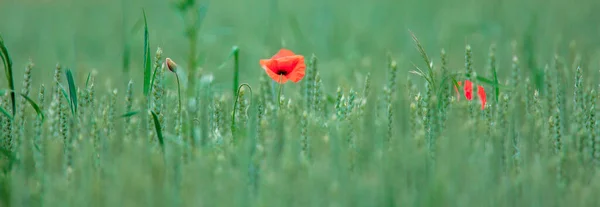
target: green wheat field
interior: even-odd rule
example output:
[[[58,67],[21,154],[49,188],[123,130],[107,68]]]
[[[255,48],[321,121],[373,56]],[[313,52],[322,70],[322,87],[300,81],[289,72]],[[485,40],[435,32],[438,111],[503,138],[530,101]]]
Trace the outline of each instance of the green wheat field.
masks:
[[[334,207],[357,206],[505,206],[509,207],[600,206],[600,118],[597,107],[600,96],[600,2],[596,0],[303,0],[102,0],[0,0],[0,199],[0,206],[323,206]],[[269,77],[258,61],[270,58],[284,47],[305,58],[306,69],[302,81],[279,84]],[[473,82],[473,100],[466,100],[463,88],[465,81]],[[487,100],[483,108],[478,86],[484,87]],[[168,57],[178,65],[172,72],[165,63]]]

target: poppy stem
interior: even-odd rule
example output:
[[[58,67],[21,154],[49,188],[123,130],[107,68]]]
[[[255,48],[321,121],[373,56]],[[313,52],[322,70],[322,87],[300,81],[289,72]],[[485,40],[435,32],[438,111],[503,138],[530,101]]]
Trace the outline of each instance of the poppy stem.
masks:
[[[282,76],[284,75],[279,75],[279,86],[278,97],[277,102],[278,108],[281,108],[281,95],[283,88],[283,84],[281,83],[282,81]]]
[[[182,113],[181,95],[180,84],[180,80],[177,73],[175,72],[176,79],[178,88],[178,113],[179,119],[181,119]]]

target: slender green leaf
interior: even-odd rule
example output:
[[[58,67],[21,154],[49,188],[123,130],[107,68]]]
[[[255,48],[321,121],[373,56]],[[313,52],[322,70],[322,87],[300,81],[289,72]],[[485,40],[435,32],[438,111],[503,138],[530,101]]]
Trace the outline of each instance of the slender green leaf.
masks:
[[[498,102],[499,98],[499,86],[498,88],[499,83],[497,75],[497,71],[495,66],[492,66],[493,80],[494,83],[495,97],[496,102]]]
[[[26,95],[22,93],[18,93],[24,98],[25,98],[34,109],[38,115],[39,116],[40,116],[43,121],[44,117],[44,116],[40,108],[31,98]],[[8,117],[12,120],[13,118],[13,116],[8,113],[5,109],[0,106],[0,112]],[[0,90],[0,95],[2,95],[6,93],[7,91],[11,91],[12,92],[11,90]],[[62,87],[61,85],[61,89],[63,89],[63,94],[68,101],[66,94],[66,93]]]
[[[70,104],[73,115],[76,115],[77,111],[77,92],[75,86],[75,84],[72,72],[70,69],[67,69],[66,72],[67,79],[69,91],[70,99],[71,100]]]
[[[489,84],[493,86],[498,86],[498,84],[497,84],[492,80],[486,78],[484,77],[478,76],[477,75],[476,80],[484,83]]]
[[[1,106],[0,107],[0,112],[10,119],[11,120],[13,120],[13,116]]]
[[[225,59],[223,63],[220,64],[217,68],[217,70],[219,70],[223,68],[227,65],[228,62],[229,64],[229,59],[235,55],[237,47],[233,47],[232,51],[228,54],[227,58]]]
[[[46,118],[45,117],[43,113],[38,104],[25,94],[21,93],[20,95],[28,101],[28,102],[36,112],[39,117],[40,117],[42,121]]]
[[[234,63],[233,80],[232,94],[234,95],[236,94],[236,90],[239,84],[239,47],[235,46],[234,46],[232,50],[233,50]]]
[[[130,33],[131,31],[131,35],[133,35],[137,34],[142,27],[143,23],[144,25],[144,19],[146,18],[141,18],[140,20],[139,18],[136,22],[132,27]]]
[[[2,36],[0,34],[0,59],[2,59],[5,71],[7,82],[11,91],[15,90],[13,73],[12,62]],[[11,99],[12,111],[14,117],[16,110],[16,108],[15,95],[16,94],[12,93],[10,95]]]
[[[146,96],[150,93],[150,89],[151,85],[150,86],[151,70],[151,62],[149,40],[149,35],[147,21],[145,10],[143,10],[144,24],[144,64],[143,62],[144,70],[144,86],[143,91]]]
[[[151,112],[153,119],[159,143],[160,146],[163,152],[164,152],[164,138],[162,132],[162,131],[158,117],[154,111],[151,111]]]
[[[130,111],[128,112],[127,112],[119,117],[123,118],[130,117],[135,115],[139,113],[141,111]]]
[[[88,73],[85,84],[85,87],[88,88],[90,79],[91,77],[91,73],[92,72]]]
[[[59,86],[64,97],[67,101],[67,103],[68,101],[70,105],[71,103],[71,101],[68,94],[66,90],[62,85],[63,84],[59,84]]]

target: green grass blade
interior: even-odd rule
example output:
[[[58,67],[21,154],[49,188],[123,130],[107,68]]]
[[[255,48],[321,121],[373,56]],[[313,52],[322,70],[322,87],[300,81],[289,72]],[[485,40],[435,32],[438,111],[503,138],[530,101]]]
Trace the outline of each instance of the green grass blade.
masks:
[[[227,58],[225,58],[225,59],[217,68],[217,70],[219,70],[223,68],[229,63],[229,59],[234,56],[237,49],[237,47],[233,47],[232,51],[228,54]]]
[[[88,88],[90,79],[91,77],[91,73],[92,72],[88,73],[85,84],[85,87]]]
[[[160,147],[164,153],[164,138],[162,132],[162,131],[158,117],[154,111],[151,111],[151,112],[153,119],[157,135]]]
[[[234,66],[233,82],[232,93],[234,95],[236,94],[236,90],[239,84],[239,47],[235,46],[233,48]]]
[[[59,86],[63,95],[63,96],[69,103],[70,105],[71,103],[71,101],[68,94],[66,90],[62,85],[63,84],[59,84]]]
[[[143,62],[144,69],[144,86],[143,91],[146,96],[149,94],[151,85],[150,86],[151,72],[151,62],[149,40],[149,35],[147,21],[145,10],[143,10],[144,24],[144,64]]]
[[[21,93],[20,95],[27,100],[27,101],[32,107],[35,110],[37,114],[41,119],[43,121],[45,117],[43,113],[38,104],[29,97],[26,95]]]
[[[128,112],[127,112],[119,117],[123,118],[130,117],[135,115],[139,113],[141,111],[130,111]]]
[[[68,70],[67,68],[66,73],[68,83],[70,99],[71,100],[70,104],[73,115],[75,115],[77,111],[77,104],[78,106],[77,99],[77,92],[75,86],[75,84],[72,72],[69,68]]]
[[[7,77],[7,82],[11,91],[14,91],[15,87],[14,85],[14,81],[12,65],[12,61],[8,53],[8,51],[4,42],[3,38],[0,36],[0,59],[2,59],[5,71],[6,79]],[[13,115],[15,114],[16,110],[15,94],[11,93],[10,95],[11,99],[12,111]]]
[[[11,120],[13,120],[13,117],[7,110],[0,106],[0,112],[10,119]]]

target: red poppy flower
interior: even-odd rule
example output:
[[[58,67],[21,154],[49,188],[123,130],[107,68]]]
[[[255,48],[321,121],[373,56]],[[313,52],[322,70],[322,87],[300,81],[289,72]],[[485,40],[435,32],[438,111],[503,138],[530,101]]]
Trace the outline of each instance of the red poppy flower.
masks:
[[[288,79],[294,82],[299,82],[303,78],[305,74],[305,70],[306,66],[304,60],[304,56],[295,54],[291,51],[286,49],[282,49],[270,59],[261,59],[260,64],[267,74],[275,81],[281,84],[286,83]]]
[[[465,83],[463,88],[464,94],[467,100],[472,100],[473,86],[471,81],[469,80],[465,80]]]
[[[485,107],[486,103],[486,95],[485,91],[483,87],[479,85],[478,88],[477,92],[480,99],[482,105],[481,106],[482,111]]]

